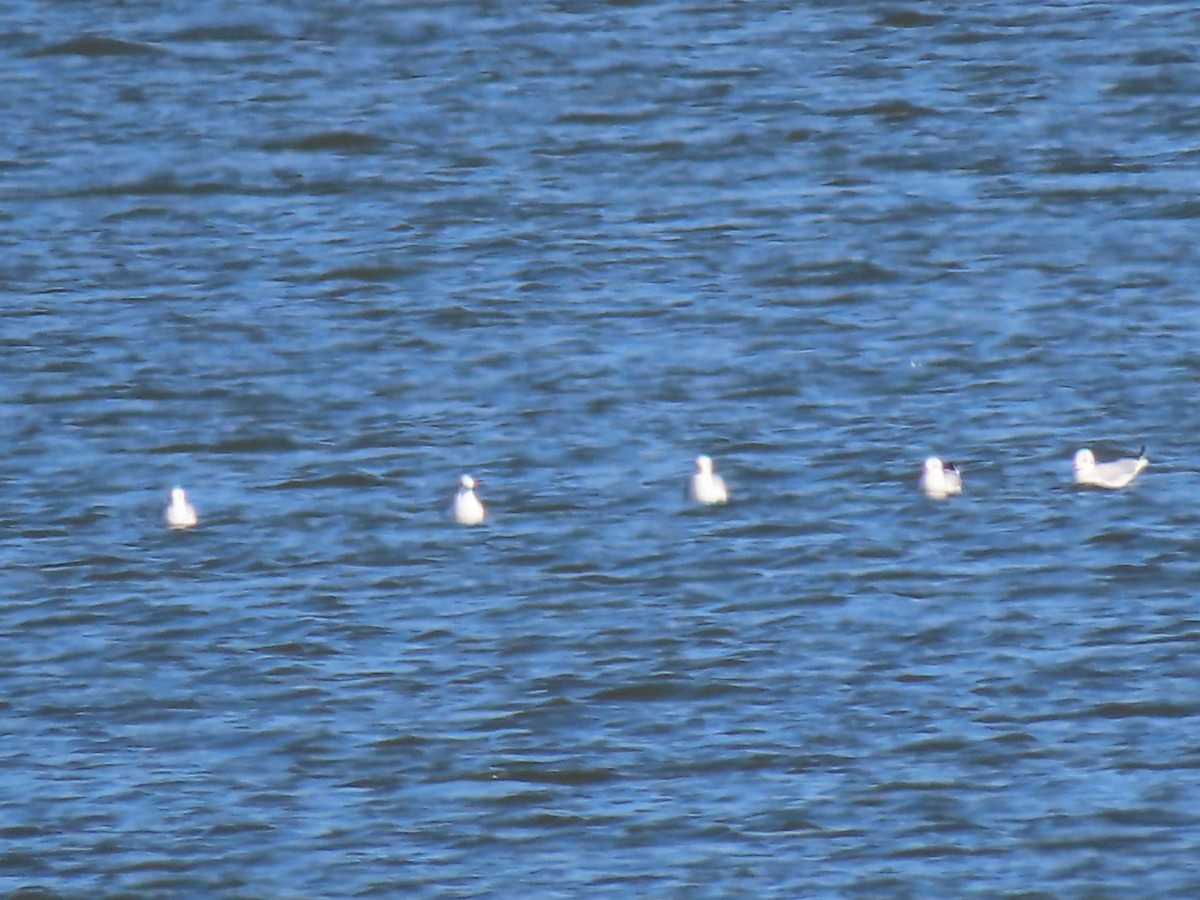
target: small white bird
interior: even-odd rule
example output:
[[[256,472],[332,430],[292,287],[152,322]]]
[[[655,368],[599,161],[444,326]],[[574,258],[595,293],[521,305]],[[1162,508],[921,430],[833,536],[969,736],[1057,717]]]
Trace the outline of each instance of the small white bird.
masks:
[[[460,486],[455,498],[453,508],[454,517],[457,523],[470,526],[482,524],[486,517],[486,509],[475,493],[476,481],[470,475],[464,474],[460,480]]]
[[[188,502],[185,491],[180,487],[174,487],[170,495],[170,502],[165,511],[165,518],[169,527],[173,529],[183,529],[195,526],[198,520],[194,507]]]
[[[960,472],[954,464],[934,456],[926,459],[920,481],[921,488],[930,499],[943,499],[951,495],[957,495],[962,493],[962,481]]]
[[[1091,449],[1084,448],[1077,451],[1073,458],[1074,477],[1077,484],[1117,489],[1128,485],[1138,473],[1148,466],[1149,462],[1143,446],[1136,458],[1125,458],[1105,463],[1097,463]]]
[[[695,502],[706,505],[722,504],[728,502],[728,492],[723,478],[715,473],[712,459],[706,455],[701,455],[696,458],[696,470],[691,479],[690,486],[690,497]]]

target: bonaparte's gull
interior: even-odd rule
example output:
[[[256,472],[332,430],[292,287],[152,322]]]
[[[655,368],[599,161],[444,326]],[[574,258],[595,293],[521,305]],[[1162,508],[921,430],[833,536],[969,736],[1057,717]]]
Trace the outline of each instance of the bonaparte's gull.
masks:
[[[1076,451],[1073,461],[1075,483],[1115,489],[1128,485],[1149,463],[1143,446],[1136,458],[1126,458],[1104,463],[1097,463],[1091,449],[1084,448]]]
[[[951,495],[962,494],[962,479],[957,467],[952,463],[944,461],[935,456],[926,459],[920,481],[922,490],[932,499],[943,499]]]
[[[180,487],[176,487],[171,491],[169,504],[165,512],[165,516],[168,526],[173,529],[183,529],[195,526],[198,521],[194,507],[188,502],[185,491]]]
[[[470,526],[482,524],[486,516],[486,509],[475,493],[476,481],[470,475],[464,474],[460,480],[460,486],[454,501],[453,509],[454,517],[457,523]]]
[[[692,500],[701,504],[710,505],[726,503],[728,499],[728,492],[723,478],[715,473],[712,459],[706,455],[701,455],[696,458],[696,470],[691,479],[690,486],[690,495]]]

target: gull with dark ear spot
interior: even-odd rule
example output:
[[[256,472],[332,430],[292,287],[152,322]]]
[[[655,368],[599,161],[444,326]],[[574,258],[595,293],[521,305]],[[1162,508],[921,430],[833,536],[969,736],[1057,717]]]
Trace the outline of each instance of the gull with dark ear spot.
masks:
[[[476,481],[471,475],[463,474],[460,480],[460,485],[453,504],[453,513],[455,520],[458,524],[470,526],[482,524],[486,517],[486,509],[475,493]]]
[[[1136,458],[1123,458],[1108,462],[1097,462],[1092,451],[1087,448],[1082,448],[1075,453],[1073,461],[1074,479],[1077,484],[1115,489],[1123,487],[1131,483],[1138,473],[1147,467],[1149,462],[1143,445]]]
[[[689,495],[693,502],[705,505],[725,504],[728,500],[728,492],[723,478],[715,473],[712,459],[706,455],[701,455],[696,458],[696,470],[691,479],[689,487]]]
[[[931,456],[925,461],[920,481],[921,487],[925,494],[932,499],[944,499],[948,496],[962,494],[962,482],[961,475],[955,464],[941,459],[935,456]]]

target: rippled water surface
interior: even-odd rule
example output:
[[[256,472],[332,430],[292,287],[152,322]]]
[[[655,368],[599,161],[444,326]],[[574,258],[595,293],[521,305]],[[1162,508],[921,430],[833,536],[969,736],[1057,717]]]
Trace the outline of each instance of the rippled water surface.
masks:
[[[1200,665],[1198,460],[1200,17],[1187,3],[1009,4],[578,2],[48,4],[15,0],[0,25],[0,322],[0,529],[0,890],[36,896],[531,896],[1178,897],[1200,895]],[[1146,444],[1152,466],[1124,492],[1075,489],[1069,459],[1083,445],[1107,459]],[[683,487],[700,452],[713,455],[734,496],[725,508],[689,509]],[[966,494],[938,504],[916,491],[921,461],[934,452],[960,463]],[[461,472],[477,476],[491,516],[480,529],[456,528],[446,511]],[[172,484],[187,486],[202,520],[191,532],[165,530],[161,509]]]

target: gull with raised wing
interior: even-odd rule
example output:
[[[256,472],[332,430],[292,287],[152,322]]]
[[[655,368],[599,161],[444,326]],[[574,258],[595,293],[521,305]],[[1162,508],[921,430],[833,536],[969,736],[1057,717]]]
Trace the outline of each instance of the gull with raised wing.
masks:
[[[460,480],[460,485],[453,504],[453,513],[456,523],[463,525],[472,526],[481,524],[485,521],[486,515],[485,507],[475,493],[476,481],[471,475],[463,474]]]
[[[1097,462],[1092,451],[1086,447],[1075,452],[1073,461],[1074,479],[1077,484],[1115,489],[1123,487],[1131,483],[1138,473],[1147,467],[1149,463],[1144,446],[1140,449],[1137,458],[1123,458],[1108,462]]]
[[[920,481],[921,488],[927,496],[933,499],[943,499],[952,495],[962,494],[962,482],[961,475],[955,464],[945,461],[935,456],[931,456],[925,461]]]

